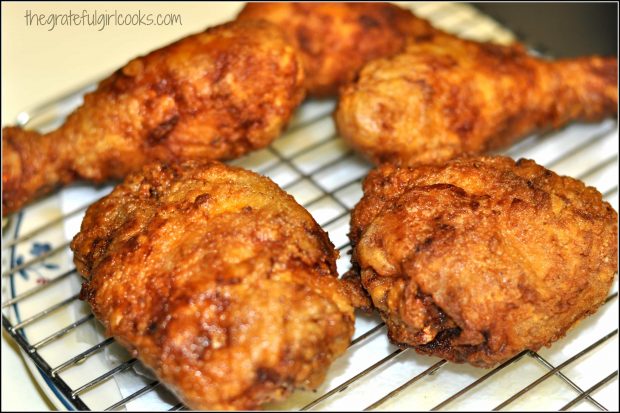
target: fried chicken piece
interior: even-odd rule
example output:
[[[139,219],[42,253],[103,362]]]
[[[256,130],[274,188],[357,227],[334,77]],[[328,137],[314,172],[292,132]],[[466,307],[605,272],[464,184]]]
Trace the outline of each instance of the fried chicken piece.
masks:
[[[301,55],[306,75],[306,87],[310,95],[316,97],[336,96],[341,86],[353,80],[364,64],[371,60],[392,55],[402,51],[408,38],[428,35],[436,31],[428,22],[415,16],[409,11],[388,3],[248,3],[236,19],[241,20],[266,20],[277,25],[285,31],[292,43],[296,45]]]
[[[322,380],[331,361],[347,349],[354,329],[354,314],[343,284],[338,280],[335,261],[337,254],[327,235],[304,209],[269,179],[244,170],[213,162],[190,161],[182,164],[153,165],[131,175],[109,195],[88,209],[80,231],[71,244],[77,269],[87,278],[81,296],[89,302],[96,317],[105,325],[107,332],[128,348],[192,409],[253,409],[266,402],[281,399],[297,387],[315,389]]]
[[[466,153],[477,154],[505,147],[534,131],[560,127],[573,120],[596,121],[617,114],[617,58],[588,57],[551,61],[532,57],[519,45],[503,46],[464,40],[451,36],[437,34],[410,44],[404,53],[392,57],[371,62],[364,67],[357,82],[343,88],[335,117],[340,134],[354,147],[377,164],[387,162],[404,165],[445,161]]]
[[[231,159],[267,145],[278,136],[303,98],[303,69],[294,48],[286,41],[278,28],[265,22],[235,22],[211,28],[202,33],[189,36],[145,56],[136,58],[99,84],[97,90],[85,96],[83,105],[74,112],[59,129],[44,135],[14,127],[3,128],[3,215],[15,211],[34,198],[51,191],[55,187],[80,179],[98,182],[121,178],[151,161]]]
[[[454,362],[490,367],[528,349],[535,351],[556,341],[581,319],[595,312],[605,299],[617,269],[618,215],[596,190],[572,178],[559,176],[529,160],[514,161],[507,157],[478,157],[456,159],[448,163],[405,168],[387,164],[371,172],[364,184],[364,197],[353,211],[350,237],[354,246],[353,257],[354,268],[361,276],[361,282],[387,324],[390,339],[397,343],[412,346],[420,353],[438,356]]]

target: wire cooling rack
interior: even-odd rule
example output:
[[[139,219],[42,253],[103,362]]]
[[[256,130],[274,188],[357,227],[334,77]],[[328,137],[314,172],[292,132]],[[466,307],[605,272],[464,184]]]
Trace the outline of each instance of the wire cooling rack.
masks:
[[[316,392],[298,391],[285,401],[265,407],[272,409],[385,410],[492,410],[618,410],[618,304],[616,279],[611,293],[597,314],[582,322],[562,340],[538,352],[525,351],[489,371],[416,354],[413,350],[397,348],[387,341],[385,325],[376,315],[358,314],[354,339],[347,353],[333,364],[324,383]],[[185,407],[111,338],[106,338],[86,305],[79,300],[80,279],[73,266],[67,241],[75,234],[87,206],[111,190],[111,186],[96,188],[77,185],[29,206],[3,223],[2,304],[2,326],[18,343],[32,368],[41,375],[40,383],[67,409],[117,410],[179,410]],[[268,175],[312,213],[339,251],[338,270],[341,275],[349,268],[350,248],[347,236],[350,211],[361,197],[361,182],[372,166],[355,154],[336,134],[332,117],[334,102],[306,102],[299,110],[286,133],[268,148],[231,163]],[[528,137],[503,153],[515,158],[528,157],[559,173],[580,179],[598,188],[617,211],[618,207],[618,130],[616,122],[609,120],[594,125],[575,124],[559,131]],[[405,5],[440,28],[468,38],[506,43],[514,39],[511,33],[467,4],[418,3]],[[17,122],[43,130],[54,128],[80,103],[82,94],[94,87],[90,86],[20,115]]]

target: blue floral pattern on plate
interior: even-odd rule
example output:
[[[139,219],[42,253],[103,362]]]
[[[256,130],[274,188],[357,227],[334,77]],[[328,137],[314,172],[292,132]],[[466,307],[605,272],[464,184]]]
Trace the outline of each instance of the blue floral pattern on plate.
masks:
[[[18,272],[23,279],[27,281],[30,277],[30,273],[34,273],[37,277],[36,283],[41,284],[47,282],[47,279],[40,273],[40,269],[44,268],[47,269],[58,269],[59,265],[49,262],[44,259],[38,263],[19,270]],[[29,253],[32,259],[36,258],[48,253],[52,250],[51,244],[47,242],[38,242],[34,241],[30,248]],[[24,255],[20,254],[15,259],[15,265],[19,266],[26,262]]]

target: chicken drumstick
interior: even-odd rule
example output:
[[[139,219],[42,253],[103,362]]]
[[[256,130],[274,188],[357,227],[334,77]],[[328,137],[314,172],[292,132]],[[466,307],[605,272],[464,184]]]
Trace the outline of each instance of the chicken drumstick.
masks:
[[[278,136],[303,98],[303,70],[294,48],[285,41],[279,29],[265,22],[232,22],[185,38],[145,56],[134,59],[99,84],[97,90],[86,95],[82,106],[72,113],[60,128],[45,135],[15,127],[3,128],[3,215],[15,211],[34,198],[78,179],[100,182],[110,179],[119,179],[150,161],[165,161],[191,159],[221,160],[234,158],[267,145]]]

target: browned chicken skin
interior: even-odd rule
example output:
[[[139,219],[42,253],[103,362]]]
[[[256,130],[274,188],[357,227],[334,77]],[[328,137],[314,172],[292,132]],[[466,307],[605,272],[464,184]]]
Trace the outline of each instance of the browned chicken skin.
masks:
[[[582,318],[595,312],[605,299],[617,269],[618,216],[609,204],[602,201],[600,192],[572,178],[559,176],[527,159],[516,162],[506,157],[473,157],[457,159],[448,163],[402,168],[387,164],[371,172],[364,183],[364,196],[353,212],[350,235],[353,246],[353,273],[361,274],[361,282],[387,323],[391,340],[397,343],[413,346],[418,352],[488,368],[527,349],[536,350],[559,339]]]
[[[306,88],[311,96],[320,97],[335,96],[341,86],[353,80],[363,65],[373,59],[389,56],[402,51],[408,38],[426,36],[436,31],[428,22],[415,16],[409,11],[387,3],[248,3],[238,16],[238,20],[266,20],[280,26],[299,50],[306,74]]]
[[[589,57],[552,61],[530,57],[520,45],[504,46],[473,42],[442,34],[436,34],[409,44],[405,52],[391,58],[372,61],[360,73],[359,80],[343,89],[335,117],[340,134],[353,146],[376,163],[388,162],[404,165],[448,160],[465,153],[476,154],[507,146],[533,131],[559,127],[573,120],[594,121],[617,114],[617,58]]]
[[[98,182],[121,178],[148,162],[191,159],[218,160],[230,159],[267,145],[278,136],[303,98],[303,69],[294,48],[285,41],[279,29],[265,22],[232,22],[182,39],[168,46],[133,60],[100,83],[96,91],[86,94],[84,104],[73,113],[60,128],[46,135],[13,127],[3,128],[3,215],[15,211],[34,198],[48,192],[55,187],[80,179]]]
[[[153,165],[131,175],[109,195],[88,209],[80,231],[71,244],[77,269],[87,278],[81,294],[110,334],[127,347],[192,409],[253,409],[266,402],[280,399],[298,387],[313,389],[321,382],[331,361],[347,349],[354,327],[354,314],[343,284],[338,280],[335,261],[337,254],[327,235],[304,209],[270,180],[250,172],[215,162],[205,163],[192,161],[181,164]]]

